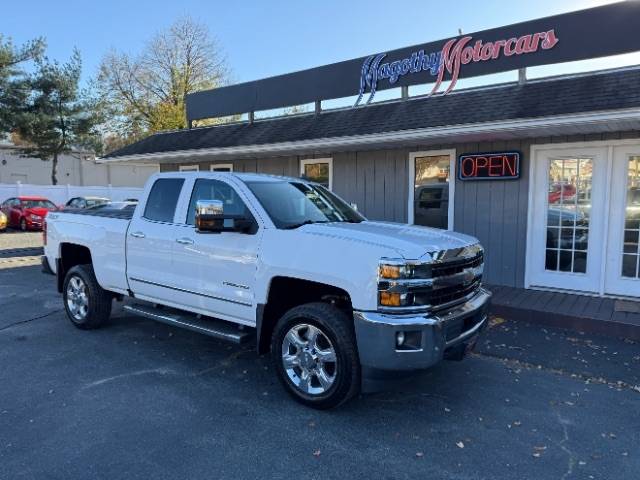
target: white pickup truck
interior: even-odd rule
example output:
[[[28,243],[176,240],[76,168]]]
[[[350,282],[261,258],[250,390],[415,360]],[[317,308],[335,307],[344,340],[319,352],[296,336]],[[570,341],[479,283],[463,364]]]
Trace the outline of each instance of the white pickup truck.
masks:
[[[139,204],[106,205],[87,210],[52,212],[46,218],[44,271],[55,274],[69,320],[80,329],[98,328],[109,319],[113,299],[126,300],[124,308],[134,314],[238,343],[255,340],[259,353],[271,352],[282,384],[298,401],[316,408],[330,408],[347,400],[360,391],[379,390],[389,378],[431,366],[445,358],[460,359],[475,342],[477,335],[486,325],[490,294],[482,288],[483,250],[476,239],[463,234],[401,224],[368,221],[351,206],[321,185],[300,179],[251,174],[203,173],[160,173],[150,178]]]

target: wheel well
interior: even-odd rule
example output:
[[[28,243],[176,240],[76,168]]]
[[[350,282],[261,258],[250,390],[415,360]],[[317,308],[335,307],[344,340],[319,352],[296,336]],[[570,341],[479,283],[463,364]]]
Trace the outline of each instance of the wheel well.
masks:
[[[272,332],[278,320],[291,308],[307,303],[321,301],[335,305],[339,308],[351,313],[352,308],[350,296],[346,291],[337,287],[321,283],[288,277],[274,277],[271,282],[266,305],[259,307],[257,332],[258,338],[258,353],[265,353],[269,352]]]
[[[91,264],[92,262],[91,254],[89,248],[80,245],[67,243],[62,243],[60,246],[60,256],[57,267],[58,292],[62,292],[62,287],[66,273],[74,266],[84,264]]]

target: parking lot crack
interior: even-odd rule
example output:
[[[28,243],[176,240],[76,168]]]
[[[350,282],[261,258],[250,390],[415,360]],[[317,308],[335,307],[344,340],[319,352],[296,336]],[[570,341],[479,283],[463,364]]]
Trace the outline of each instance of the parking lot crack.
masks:
[[[86,385],[82,387],[82,390],[88,389],[108,383],[126,378],[144,375],[153,374],[157,374],[162,376],[175,373],[173,370],[165,368],[156,368],[154,369],[148,369],[125,373],[97,380]]]
[[[573,472],[576,462],[575,454],[566,445],[569,440],[568,428],[567,426],[570,422],[566,419],[561,416],[557,411],[556,415],[561,426],[563,430],[563,439],[559,442],[555,442],[559,448],[565,452],[568,456],[567,471],[563,474],[562,479],[563,480],[569,477]]]
[[[48,317],[54,314],[58,313],[62,311],[62,309],[58,309],[49,312],[45,314],[34,317],[16,322],[0,327],[0,331],[2,331],[21,325],[37,320]]]

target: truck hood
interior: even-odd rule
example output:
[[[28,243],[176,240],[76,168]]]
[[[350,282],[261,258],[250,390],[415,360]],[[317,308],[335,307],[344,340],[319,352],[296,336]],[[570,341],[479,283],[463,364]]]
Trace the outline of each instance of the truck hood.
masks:
[[[426,253],[449,249],[460,248],[474,244],[478,242],[475,238],[464,234],[433,228],[388,222],[381,222],[366,221],[358,223],[348,223],[342,222],[322,224],[312,224],[301,227],[300,231],[305,234],[331,237],[393,249],[406,259],[418,259]]]

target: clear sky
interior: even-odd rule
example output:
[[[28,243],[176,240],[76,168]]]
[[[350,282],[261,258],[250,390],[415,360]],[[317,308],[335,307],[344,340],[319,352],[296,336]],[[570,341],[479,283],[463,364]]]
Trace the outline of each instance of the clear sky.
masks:
[[[234,1],[176,0],[170,2],[143,0],[104,0],[100,1],[58,0],[4,1],[0,21],[0,32],[20,43],[37,36],[47,37],[49,57],[61,60],[67,59],[75,46],[79,47],[84,63],[84,80],[94,75],[102,55],[111,48],[135,53],[159,30],[166,28],[179,16],[188,14],[206,24],[217,38],[226,53],[235,83],[293,71],[456,35],[459,28],[469,32],[608,3],[604,0],[504,0],[480,2],[476,0],[438,1],[398,0],[238,0]],[[532,76],[572,70],[585,70],[640,63],[640,56],[635,54],[602,61],[581,62],[578,66],[542,67],[532,72]]]

